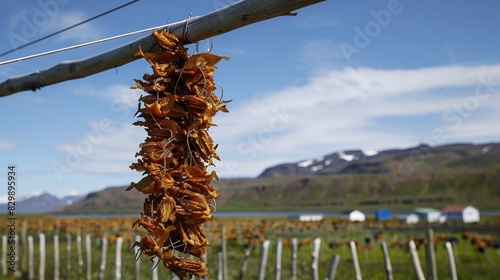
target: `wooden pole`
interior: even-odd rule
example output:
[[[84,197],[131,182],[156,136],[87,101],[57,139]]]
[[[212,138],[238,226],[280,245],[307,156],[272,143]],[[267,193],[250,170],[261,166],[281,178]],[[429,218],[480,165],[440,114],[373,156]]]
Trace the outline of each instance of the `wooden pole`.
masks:
[[[243,280],[246,272],[248,260],[250,256],[251,251],[253,247],[253,245],[249,244],[246,248],[244,253],[244,257],[241,265],[240,270],[239,280]]]
[[[76,242],[77,258],[77,276],[80,280],[83,272],[83,265],[82,246],[82,242],[80,233],[79,232],[76,238]]]
[[[281,238],[280,237],[277,241],[276,248],[275,268],[275,278],[276,280],[280,280],[281,278],[281,274],[282,266],[281,268],[282,258],[282,252],[283,242]]]
[[[210,250],[210,247],[209,249],[208,247],[206,252],[202,257],[203,262],[208,264],[208,250]],[[210,276],[206,275],[201,279],[206,280],[210,279],[209,278],[209,277]]]
[[[353,264],[355,272],[355,279],[358,280],[362,280],[362,276],[357,253],[356,245],[354,241],[350,241],[349,245],[350,245],[351,254],[353,262]]]
[[[121,278],[121,268],[122,260],[121,256],[123,239],[120,235],[116,240],[116,244],[115,265],[115,280],[120,280]]]
[[[296,280],[297,274],[297,256],[298,246],[298,242],[297,238],[292,238],[292,244],[291,263],[291,280]]]
[[[15,246],[15,250],[14,248],[15,254],[15,259],[16,265],[14,275],[15,277],[19,277],[22,273],[20,270],[19,265],[19,246]],[[19,235],[17,234],[14,236],[15,242],[13,243],[18,244],[19,244]]]
[[[33,238],[31,235],[27,237],[28,245],[28,279],[30,280],[34,279],[34,243]]]
[[[102,245],[101,250],[101,263],[99,269],[98,279],[100,280],[104,280],[105,271],[106,265],[107,249],[108,241],[106,237],[107,236],[102,236],[101,241]]]
[[[223,255],[222,251],[219,251],[218,254],[218,275],[217,279],[219,280],[223,280]]]
[[[39,280],[43,280],[45,279],[45,275],[46,253],[45,248],[46,250],[45,241],[45,236],[43,233],[39,233]]]
[[[135,259],[134,270],[135,280],[139,280],[140,278],[140,261],[138,258],[136,261]],[[134,249],[134,258],[138,256],[139,255],[141,250],[139,246],[135,246]],[[142,241],[141,240],[141,236],[140,235],[136,235],[135,237],[135,241],[138,242]],[[106,241],[107,243],[107,238]]]
[[[333,254],[331,259],[327,276],[328,277],[324,280],[334,280],[338,266],[340,258],[340,256],[336,254]]]
[[[67,275],[66,277],[67,279],[71,279],[71,237],[70,233],[66,233],[66,269]]]
[[[86,258],[86,264],[87,262],[86,269],[86,276],[87,280],[91,280],[92,279],[92,275],[91,256],[91,239],[90,234],[87,233],[85,237]]]
[[[153,261],[151,269],[151,280],[158,280],[158,262],[162,261],[157,257],[156,256],[153,260]]]
[[[270,244],[270,240],[265,240],[262,245],[262,250],[260,260],[259,270],[258,277],[259,280],[264,280],[265,278],[265,271]]]
[[[319,260],[319,252],[320,248],[321,240],[320,238],[315,238],[313,241],[312,245],[311,258],[311,275],[313,280],[319,280],[318,264]]]
[[[21,225],[21,238],[22,254],[22,258],[20,266],[21,271],[25,271],[26,270],[27,260],[27,221],[24,220]]]
[[[425,280],[425,278],[420,262],[416,246],[413,240],[410,240],[409,244],[408,244],[412,262],[416,275],[417,280]]]
[[[226,236],[226,231],[224,226],[221,226],[221,238],[222,256],[222,274],[223,280],[228,280],[227,275],[227,255]]]
[[[2,254],[1,259],[2,275],[5,276],[7,275],[7,237],[8,236],[4,235],[2,237]]]
[[[434,234],[433,229],[429,228],[427,232],[427,239],[428,241],[426,247],[426,264],[428,279],[431,280],[438,280],[437,270],[436,259],[433,239],[434,241]]]
[[[387,245],[386,241],[381,242],[382,252],[383,250],[385,268],[386,276],[387,280],[393,280],[393,277],[392,266],[391,262]]]
[[[182,21],[159,27],[159,29],[167,29],[179,38],[183,44],[189,44],[222,34],[247,25],[284,15],[295,15],[294,10],[321,2],[326,0],[246,0],[237,2],[202,16],[194,17]],[[152,37],[148,35],[130,43],[101,54],[81,60],[63,62],[45,70],[38,71],[24,75],[11,78],[0,84],[0,97],[27,90],[36,90],[45,86],[73,79],[82,78],[132,62],[138,58],[133,56],[141,47],[143,51],[154,52],[159,49]]]
[[[448,240],[445,244],[447,259],[448,257],[448,262],[450,270],[451,280],[457,280],[458,278],[457,273],[456,266],[453,249],[452,245]]]
[[[59,250],[59,236],[60,235],[56,234],[53,236],[54,250],[54,280],[58,280],[59,278],[60,263]]]

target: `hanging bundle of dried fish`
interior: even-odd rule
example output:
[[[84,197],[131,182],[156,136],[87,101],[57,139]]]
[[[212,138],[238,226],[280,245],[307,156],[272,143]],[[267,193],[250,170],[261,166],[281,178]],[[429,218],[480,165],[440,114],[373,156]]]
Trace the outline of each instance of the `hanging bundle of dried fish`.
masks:
[[[142,227],[148,232],[133,246],[138,246],[141,252],[153,258],[157,256],[163,261],[164,265],[182,279],[188,274],[200,277],[208,275],[207,265],[200,260],[209,245],[201,228],[202,224],[211,220],[218,193],[211,184],[212,179],[218,179],[215,172],[207,173],[207,167],[213,164],[213,160],[219,158],[208,130],[213,124],[212,119],[218,111],[228,112],[225,106],[228,101],[221,101],[213,92],[216,88],[213,79],[215,64],[222,59],[229,58],[208,53],[190,55],[175,36],[164,31],[160,32],[154,31],[152,35],[162,50],[157,53],[145,53],[140,50],[137,55],[144,57],[152,67],[153,73],[144,75],[143,80],[136,80],[136,85],[132,87],[140,89],[147,93],[139,99],[138,117],[143,119],[133,124],[145,127],[148,136],[140,146],[140,150],[136,155],[139,159],[129,167],[146,174],[138,183],[132,183],[127,190],[135,189],[147,195],[141,216],[134,224]],[[199,258],[195,259],[176,256],[173,250]]]

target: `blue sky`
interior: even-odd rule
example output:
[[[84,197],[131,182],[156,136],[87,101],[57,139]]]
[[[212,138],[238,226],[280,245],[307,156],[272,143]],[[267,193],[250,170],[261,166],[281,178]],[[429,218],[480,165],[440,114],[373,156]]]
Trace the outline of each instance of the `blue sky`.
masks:
[[[222,160],[215,167],[220,177],[254,177],[267,167],[284,162],[296,162],[341,150],[360,149],[367,151],[415,146],[422,142],[435,145],[459,142],[499,142],[500,133],[500,2],[492,0],[480,1],[378,1],[328,1],[299,10],[298,16],[281,17],[258,23],[215,37],[212,53],[229,56],[231,60],[219,62],[214,79],[224,87],[224,98],[234,100],[228,106],[230,113],[217,115],[215,122],[219,125],[209,130],[214,142],[219,144],[218,153]],[[7,165],[16,164],[18,171],[18,192],[45,191],[58,195],[74,192],[85,193],[111,186],[126,185],[141,178],[141,174],[128,168],[146,135],[142,128],[133,126],[139,91],[129,89],[135,79],[150,71],[146,62],[141,60],[88,77],[45,87],[36,92],[23,92],[0,98],[0,180],[6,181]],[[2,61],[142,29],[186,19],[191,12],[193,16],[205,14],[235,1],[174,1],[142,0],[116,12],[3,57]],[[0,53],[23,43],[30,42],[118,6],[127,1],[17,0],[0,3]],[[48,68],[62,61],[85,58],[119,46],[148,33],[8,65],[0,66],[0,80]],[[188,45],[191,53],[195,45]]]

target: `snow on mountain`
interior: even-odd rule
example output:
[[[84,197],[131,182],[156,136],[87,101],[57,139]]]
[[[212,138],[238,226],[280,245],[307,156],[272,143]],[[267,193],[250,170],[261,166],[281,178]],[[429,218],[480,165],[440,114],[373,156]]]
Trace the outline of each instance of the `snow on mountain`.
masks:
[[[355,155],[348,155],[343,152],[344,151],[339,151],[338,154],[339,158],[343,159],[350,162],[351,161],[355,160],[356,159],[357,159]]]

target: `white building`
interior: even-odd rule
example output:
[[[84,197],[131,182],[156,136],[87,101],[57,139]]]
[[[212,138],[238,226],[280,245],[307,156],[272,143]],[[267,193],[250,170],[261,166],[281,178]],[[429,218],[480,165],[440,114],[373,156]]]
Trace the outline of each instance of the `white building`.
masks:
[[[410,214],[405,217],[406,223],[407,224],[417,224],[419,221],[419,216],[417,214],[411,213],[413,214]]]
[[[439,210],[432,208],[416,208],[414,211],[415,214],[418,215],[419,219],[420,220],[424,222],[431,223],[442,222],[446,221],[442,218],[444,218]]]
[[[301,214],[303,215],[299,215],[298,219],[303,222],[320,221],[323,219],[323,215],[319,214]]]
[[[358,210],[351,210],[353,211],[348,211],[343,213],[342,216],[343,219],[347,219],[352,222],[361,222],[365,221],[366,217],[365,214]]]
[[[462,206],[455,205],[451,206],[448,206],[443,209],[443,215],[445,215],[447,220],[454,221],[461,221],[465,223],[470,223],[479,222],[480,220],[480,214],[478,209],[474,207],[469,205],[467,206]]]

